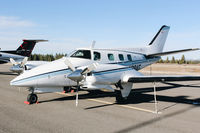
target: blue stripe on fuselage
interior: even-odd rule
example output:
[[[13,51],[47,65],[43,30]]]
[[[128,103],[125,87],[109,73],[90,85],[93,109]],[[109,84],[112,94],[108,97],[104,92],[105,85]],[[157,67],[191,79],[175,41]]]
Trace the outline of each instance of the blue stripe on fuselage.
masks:
[[[18,83],[27,82],[28,81],[35,80],[39,78],[45,78],[49,76],[50,74],[50,76],[54,76],[64,74],[70,73],[72,71],[68,69],[61,69],[63,70],[59,70],[45,73],[37,75],[36,75],[22,79],[12,82],[13,84]]]
[[[104,71],[94,72],[93,74],[94,76],[99,75],[109,74],[119,72],[130,70],[132,70],[132,68],[128,67],[125,68],[113,69],[112,69]]]

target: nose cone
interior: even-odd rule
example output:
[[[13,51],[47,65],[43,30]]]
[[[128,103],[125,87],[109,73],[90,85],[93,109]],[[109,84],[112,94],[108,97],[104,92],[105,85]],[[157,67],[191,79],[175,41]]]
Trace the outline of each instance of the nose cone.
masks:
[[[23,83],[19,81],[21,81],[20,78],[21,80],[21,75],[18,76],[12,80],[10,81],[10,85],[13,86],[19,86]]]
[[[13,86],[17,86],[18,85],[16,81],[18,80],[16,80],[17,78],[18,77],[14,78],[14,79],[10,81],[10,85]]]
[[[10,85],[13,86],[15,86],[15,79],[14,79],[10,81]]]
[[[31,78],[27,76],[25,72],[23,73],[12,80],[10,81],[10,85],[13,86],[24,87],[28,87],[32,84],[34,83],[35,84],[36,83],[36,79]]]

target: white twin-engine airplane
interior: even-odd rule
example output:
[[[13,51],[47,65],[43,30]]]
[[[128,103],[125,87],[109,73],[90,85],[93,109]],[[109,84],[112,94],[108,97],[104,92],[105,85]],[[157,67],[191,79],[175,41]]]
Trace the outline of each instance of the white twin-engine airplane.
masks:
[[[198,48],[192,49],[186,49],[166,52],[162,52],[170,27],[163,25],[150,43],[145,47],[133,49],[94,49],[92,44],[91,48],[81,48],[76,50],[71,54],[67,57],[64,57],[61,59],[39,66],[27,71],[25,71],[10,82],[10,85],[20,87],[28,87],[31,93],[28,95],[27,100],[30,104],[37,102],[37,93],[61,91],[66,87],[72,87],[76,86],[79,88],[86,90],[92,90],[105,89],[112,90],[116,92],[116,101],[121,102],[125,101],[129,95],[132,88],[133,90],[134,83],[148,82],[181,81],[196,80],[200,80],[200,76],[146,76],[137,71],[158,61],[161,57],[160,56],[176,53],[189,51],[198,50]],[[78,102],[78,88],[77,90],[76,101],[76,106]]]

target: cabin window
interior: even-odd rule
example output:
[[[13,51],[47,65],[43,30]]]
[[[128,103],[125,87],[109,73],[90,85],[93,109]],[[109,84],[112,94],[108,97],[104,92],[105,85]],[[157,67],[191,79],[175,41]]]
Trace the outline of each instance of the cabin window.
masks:
[[[1,57],[3,55],[1,54],[0,54]]]
[[[124,56],[121,54],[118,55],[120,61],[124,61]]]
[[[108,54],[108,58],[110,61],[114,61],[114,55],[112,54]]]
[[[130,54],[127,55],[128,61],[132,61],[132,58]]]
[[[94,59],[95,61],[100,60],[101,56],[99,52],[94,52]]]
[[[91,59],[91,54],[90,50],[79,50],[77,51],[73,54],[69,57],[83,58],[86,59]]]

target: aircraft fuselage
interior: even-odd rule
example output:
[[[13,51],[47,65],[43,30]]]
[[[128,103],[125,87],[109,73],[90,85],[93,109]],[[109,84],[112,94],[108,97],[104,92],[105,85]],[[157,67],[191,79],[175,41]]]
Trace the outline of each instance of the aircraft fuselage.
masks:
[[[12,58],[17,61],[22,61],[24,58],[25,57],[20,55],[14,54],[3,52],[0,51],[0,62],[4,63],[6,63],[10,62],[10,58]],[[2,63],[0,63],[0,64],[1,64]]]

